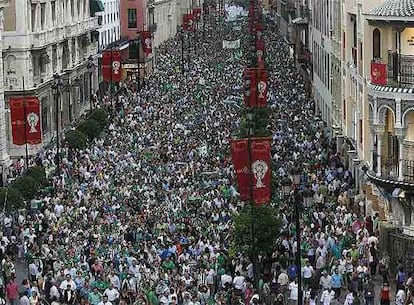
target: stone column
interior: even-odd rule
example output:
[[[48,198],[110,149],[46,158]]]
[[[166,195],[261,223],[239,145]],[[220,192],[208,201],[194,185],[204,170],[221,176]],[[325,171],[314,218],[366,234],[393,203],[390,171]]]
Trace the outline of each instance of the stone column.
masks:
[[[8,172],[8,168],[11,162],[10,159],[7,148],[8,147],[6,131],[6,122],[5,106],[4,97],[4,87],[0,85],[0,102],[1,100],[0,107],[0,161],[2,168],[1,174],[2,176],[3,186],[6,182],[6,177]],[[0,73],[0,82],[2,85],[4,81],[3,78],[3,73]],[[0,56],[0,67],[3,68],[3,58],[4,57]],[[1,9],[0,12],[2,18],[3,12]],[[0,43],[0,51],[2,51],[2,46]]]
[[[75,37],[73,38],[75,42],[75,50],[74,54],[71,55],[75,57],[75,63],[78,63],[79,61],[79,48],[78,37]]]
[[[72,38],[70,38],[67,40],[68,48],[68,54],[69,58],[68,59],[68,68],[72,68],[74,66],[73,63],[72,58],[76,55],[72,54],[73,52],[72,44],[74,43],[72,42],[74,38],[76,41],[76,37]],[[76,49],[75,52],[76,54]]]
[[[404,151],[403,148],[404,148],[403,143],[405,136],[405,132],[407,131],[403,128],[395,128],[395,133],[398,139],[398,179],[399,181],[403,181],[403,164],[404,154],[403,156]]]
[[[379,177],[382,175],[381,170],[382,166],[381,161],[382,140],[382,138],[384,131],[384,126],[386,125],[379,124],[378,125],[374,125],[374,131],[377,137],[377,171],[376,175]]]
[[[63,46],[60,42],[57,46],[57,72],[60,72],[62,69],[62,61],[63,57],[62,59],[63,51]]]

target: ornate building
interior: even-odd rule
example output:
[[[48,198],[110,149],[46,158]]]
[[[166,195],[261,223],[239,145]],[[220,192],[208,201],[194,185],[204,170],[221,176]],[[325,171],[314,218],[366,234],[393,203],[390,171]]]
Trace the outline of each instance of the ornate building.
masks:
[[[91,107],[91,96],[96,89],[97,78],[96,59],[98,40],[97,30],[99,26],[97,17],[93,16],[95,11],[90,9],[96,5],[96,0],[10,0],[10,4],[4,11],[4,46],[3,50],[4,70],[4,80],[6,107],[8,107],[8,99],[13,96],[30,95],[39,97],[41,105],[41,123],[43,135],[43,143],[35,146],[29,145],[29,153],[34,153],[53,139],[56,134],[57,127],[62,130],[72,125],[83,112]],[[6,117],[6,140],[9,150],[9,154],[13,157],[24,155],[24,147],[12,145],[10,118],[9,113]],[[54,74],[58,74],[63,82],[57,103],[51,88]]]

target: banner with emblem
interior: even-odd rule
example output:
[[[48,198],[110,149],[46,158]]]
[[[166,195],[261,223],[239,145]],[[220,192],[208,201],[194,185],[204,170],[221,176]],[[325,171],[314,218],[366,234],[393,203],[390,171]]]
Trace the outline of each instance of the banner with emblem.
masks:
[[[104,51],[102,54],[102,70],[103,80],[107,82],[110,82],[111,80],[111,75],[112,67],[111,69],[112,59],[111,52],[109,51]]]
[[[256,81],[257,79],[257,101],[256,106],[259,107],[266,107],[267,102],[268,82],[267,72],[268,71],[259,69],[257,72]]]
[[[117,82],[121,81],[122,72],[121,63],[121,55],[120,51],[116,50],[117,51],[112,51],[112,80],[113,82]]]
[[[270,138],[255,138],[251,140],[251,166],[253,190],[252,191],[253,196],[253,200],[256,205],[261,205],[269,203],[271,194],[271,151]]]
[[[183,29],[186,31],[193,31],[194,29],[193,15],[192,13],[188,13],[183,15]]]
[[[152,53],[152,40],[151,33],[148,31],[142,31],[141,34],[141,39],[142,47],[144,54],[148,55]]]
[[[383,86],[387,84],[387,65],[385,64],[373,62],[371,64],[371,83],[375,85],[379,85]]]
[[[42,136],[40,118],[40,104],[38,98],[34,96],[28,96],[26,97],[14,97],[10,98],[9,102],[10,114],[11,118],[12,132],[13,144],[19,145],[30,144],[40,144],[42,141]]]
[[[235,139],[230,141],[231,149],[231,153],[233,165],[236,176],[237,183],[239,187],[239,191],[241,200],[250,200],[250,183],[249,162],[248,143],[248,139]]]
[[[243,76],[244,98],[244,103],[246,107],[253,107],[255,106],[257,101],[256,100],[257,87],[256,80],[256,73],[255,69],[251,68],[245,68],[244,71]]]
[[[201,17],[202,13],[202,9],[200,8],[194,8],[193,11],[193,15],[196,21],[198,21]]]

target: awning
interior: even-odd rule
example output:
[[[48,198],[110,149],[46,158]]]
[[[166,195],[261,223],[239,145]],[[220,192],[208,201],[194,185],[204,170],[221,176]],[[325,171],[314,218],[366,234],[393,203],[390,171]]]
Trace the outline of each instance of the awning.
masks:
[[[105,10],[105,8],[101,0],[90,0],[90,13],[92,17],[95,16],[96,13],[100,12],[104,12]]]

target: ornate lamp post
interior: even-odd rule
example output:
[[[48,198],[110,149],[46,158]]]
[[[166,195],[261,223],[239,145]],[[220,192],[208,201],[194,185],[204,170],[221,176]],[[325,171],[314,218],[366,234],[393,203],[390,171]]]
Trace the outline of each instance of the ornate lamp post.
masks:
[[[59,133],[60,133],[59,127],[60,121],[59,116],[60,118],[60,99],[61,91],[63,87],[63,82],[61,76],[57,73],[56,72],[53,76],[53,82],[51,86],[53,93],[55,101],[56,117],[56,124],[55,122],[56,128],[56,142],[57,148],[56,159],[57,173],[60,180],[60,137]]]
[[[92,75],[96,67],[95,62],[94,64],[94,59],[92,55],[91,54],[88,58],[87,68],[89,73],[89,95],[90,107],[90,111],[94,110],[93,109],[93,103],[92,98],[93,100],[92,80]]]

